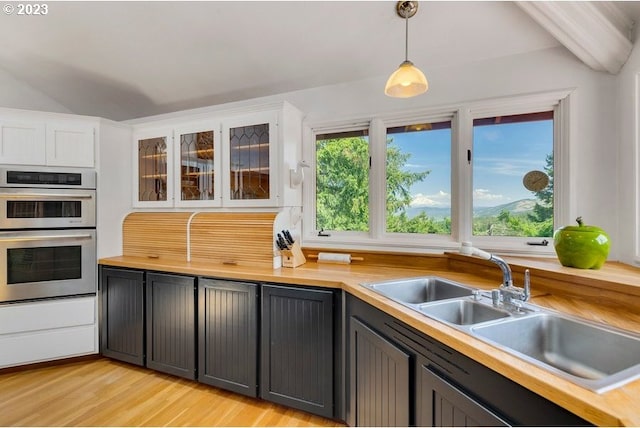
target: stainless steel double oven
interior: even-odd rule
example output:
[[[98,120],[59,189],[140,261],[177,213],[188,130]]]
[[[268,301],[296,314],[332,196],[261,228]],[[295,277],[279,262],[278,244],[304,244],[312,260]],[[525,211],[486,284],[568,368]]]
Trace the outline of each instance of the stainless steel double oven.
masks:
[[[93,169],[25,167],[0,167],[0,303],[77,295],[94,294],[97,288],[96,259],[96,175]]]

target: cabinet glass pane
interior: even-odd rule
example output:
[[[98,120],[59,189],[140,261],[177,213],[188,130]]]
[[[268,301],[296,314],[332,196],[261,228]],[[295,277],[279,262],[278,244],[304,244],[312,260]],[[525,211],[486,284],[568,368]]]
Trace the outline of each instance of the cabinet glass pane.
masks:
[[[139,201],[167,201],[167,144],[166,137],[158,137],[138,141],[138,165]]]
[[[231,200],[248,199],[269,199],[269,123],[232,128],[230,130],[230,170]]]
[[[180,197],[182,201],[203,200],[214,200],[214,132],[211,131],[192,133],[180,135],[180,142],[181,158],[180,162],[181,168]]]

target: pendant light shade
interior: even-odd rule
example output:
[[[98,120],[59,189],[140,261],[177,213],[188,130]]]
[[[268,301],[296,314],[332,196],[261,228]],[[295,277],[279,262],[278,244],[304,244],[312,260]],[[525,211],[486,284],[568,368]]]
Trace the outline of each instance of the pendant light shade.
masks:
[[[428,82],[423,72],[413,65],[411,61],[405,60],[399,67],[389,78],[385,87],[385,94],[392,97],[402,98],[406,98],[422,94],[428,90]]]
[[[385,94],[392,97],[403,98],[412,97],[423,93],[428,90],[428,82],[423,72],[415,66],[412,62],[408,60],[408,19],[416,14],[418,6],[417,1],[398,1],[396,8],[397,15],[405,19],[405,61],[402,62],[399,67],[389,78],[385,87]]]

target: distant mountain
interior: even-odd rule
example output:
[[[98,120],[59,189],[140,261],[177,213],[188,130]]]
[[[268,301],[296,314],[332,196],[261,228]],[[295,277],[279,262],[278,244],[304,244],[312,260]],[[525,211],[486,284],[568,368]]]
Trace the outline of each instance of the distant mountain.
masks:
[[[474,210],[474,216],[481,217],[485,217],[498,216],[503,210],[517,215],[527,214],[533,211],[536,201],[535,199],[524,199],[513,202],[493,207],[480,207]]]
[[[411,207],[407,209],[407,215],[410,219],[418,215],[422,212],[426,213],[427,217],[436,219],[437,220],[441,220],[448,217],[451,217],[451,207]]]
[[[485,217],[498,216],[501,212],[505,210],[515,215],[524,215],[532,212],[536,203],[536,199],[524,199],[492,207],[480,207],[474,210],[474,216],[481,217]],[[409,218],[415,217],[424,211],[428,217],[440,220],[451,216],[451,211],[450,207],[411,207],[407,209],[407,214]]]

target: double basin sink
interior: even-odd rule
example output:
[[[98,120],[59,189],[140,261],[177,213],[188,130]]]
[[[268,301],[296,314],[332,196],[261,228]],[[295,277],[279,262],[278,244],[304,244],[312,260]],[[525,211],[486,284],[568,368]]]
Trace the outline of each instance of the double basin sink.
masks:
[[[615,388],[640,377],[640,335],[630,332],[526,303],[520,309],[508,310],[493,305],[489,293],[440,277],[428,276],[422,277],[360,284],[365,287],[436,320],[440,321],[581,386],[599,393]]]

